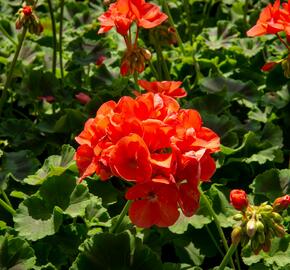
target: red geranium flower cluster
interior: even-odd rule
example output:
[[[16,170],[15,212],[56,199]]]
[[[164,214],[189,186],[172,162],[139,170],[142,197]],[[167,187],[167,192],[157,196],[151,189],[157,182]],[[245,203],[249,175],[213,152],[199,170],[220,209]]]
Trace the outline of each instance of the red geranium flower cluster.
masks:
[[[149,28],[153,28],[159,25],[167,19],[167,15],[161,12],[159,7],[151,3],[147,3],[143,0],[117,0],[117,2],[110,5],[108,10],[104,13],[98,18],[101,24],[101,28],[99,29],[98,33],[104,33],[110,30],[115,26],[118,33],[124,36],[126,36],[133,22],[136,22],[137,26],[149,29]]]
[[[267,34],[275,34],[282,31],[285,31],[287,36],[290,36],[290,4],[289,6],[290,1],[287,2],[289,3],[282,3],[282,8],[280,8],[280,0],[276,0],[274,4],[270,4],[265,8],[263,9],[257,22],[255,26],[254,26],[249,30],[247,31],[247,35],[250,36],[259,36]]]
[[[117,32],[123,36],[127,47],[127,49],[124,53],[121,63],[121,70],[120,68],[121,75],[125,76],[130,74],[134,74],[135,72],[140,73],[144,70],[146,61],[150,60],[151,54],[148,50],[138,47],[137,41],[138,41],[139,28],[144,28],[148,29],[156,27],[165,21],[168,16],[162,12],[159,7],[151,3],[147,3],[143,0],[118,0],[109,6],[109,9],[98,18],[101,24],[101,27],[98,32],[99,34],[107,32],[114,27],[116,28]],[[136,23],[136,27],[137,29],[134,38],[132,35],[131,27],[133,23]]]
[[[288,56],[285,58],[280,60],[268,62],[262,66],[261,71],[269,71],[277,65],[281,63],[284,71],[284,75],[288,78],[290,77],[290,48],[287,43],[290,41],[290,0],[286,3],[282,3],[282,9],[280,6],[280,0],[276,0],[274,4],[270,4],[265,8],[263,9],[257,22],[251,29],[247,31],[247,35],[252,37],[255,36],[259,36],[269,34],[276,34],[276,35],[288,51]],[[286,35],[287,42],[284,41],[278,33],[284,31]]]
[[[162,94],[167,92],[163,87],[163,93],[146,93],[134,98],[124,96],[118,102],[110,101],[103,104],[97,112],[96,117],[88,120],[83,131],[75,139],[80,144],[76,153],[76,160],[80,173],[80,181],[86,177],[95,173],[99,175],[102,180],[106,180],[113,175],[134,184],[126,193],[126,199],[133,201],[129,210],[129,215],[133,223],[140,227],[148,227],[155,225],[162,227],[166,227],[175,223],[179,216],[179,207],[187,217],[193,215],[199,206],[199,196],[198,185],[200,180],[208,182],[215,170],[215,163],[210,154],[218,151],[220,146],[219,137],[210,129],[202,126],[202,121],[200,115],[196,110],[188,109],[181,109],[177,101],[166,94]],[[169,94],[174,82],[167,82]],[[181,84],[177,83],[174,88],[178,88]]]

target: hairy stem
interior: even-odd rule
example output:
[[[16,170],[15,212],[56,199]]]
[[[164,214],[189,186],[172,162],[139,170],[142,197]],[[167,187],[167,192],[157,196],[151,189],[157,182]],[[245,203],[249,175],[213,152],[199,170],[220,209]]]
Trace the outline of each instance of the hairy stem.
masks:
[[[204,200],[206,208],[207,208],[215,223],[219,234],[221,238],[222,242],[227,253],[228,253],[229,247],[226,238],[224,234],[221,226],[217,216],[208,198],[204,193],[200,187],[201,198]],[[234,270],[235,268],[232,258],[230,258],[231,265]]]

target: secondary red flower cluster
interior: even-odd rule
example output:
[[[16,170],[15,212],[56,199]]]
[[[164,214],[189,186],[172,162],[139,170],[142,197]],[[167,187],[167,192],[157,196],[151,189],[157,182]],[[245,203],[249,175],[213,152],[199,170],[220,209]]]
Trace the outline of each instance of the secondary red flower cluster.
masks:
[[[290,41],[290,0],[286,3],[282,3],[282,9],[280,6],[280,0],[276,0],[274,4],[270,4],[265,8],[263,9],[257,22],[251,29],[247,31],[247,35],[252,37],[255,36],[259,36],[267,34],[276,34],[280,41],[285,46],[288,51],[288,56],[285,58],[280,60],[268,62],[263,65],[261,69],[263,71],[269,71],[275,67],[276,65],[281,64],[284,71],[285,77],[290,78],[290,48],[284,40],[280,37],[279,32],[284,31],[288,42]]]
[[[181,109],[177,101],[172,97],[180,94],[184,95],[184,90],[179,87],[181,83],[175,82],[142,82],[141,86],[146,86],[148,92],[135,98],[124,96],[118,102],[110,101],[103,104],[97,112],[96,117],[88,120],[83,131],[75,139],[80,144],[76,153],[76,160],[80,173],[80,181],[86,177],[95,173],[99,175],[102,180],[106,180],[113,175],[134,184],[126,193],[126,199],[133,201],[129,210],[129,215],[133,223],[140,227],[148,227],[155,225],[162,227],[166,227],[175,223],[179,216],[179,206],[186,216],[193,216],[199,205],[199,197],[198,184],[200,180],[205,181],[209,180],[215,171],[215,163],[210,154],[218,151],[220,146],[219,137],[210,129],[202,126],[202,121],[200,115],[196,110],[188,109]],[[155,93],[149,91],[153,88]]]
[[[144,28],[148,29],[153,28],[159,25],[167,19],[167,15],[160,11],[159,7],[151,3],[147,3],[143,0],[118,0],[109,6],[109,9],[98,18],[101,24],[98,34],[107,32],[114,27],[116,28],[117,32],[123,36],[126,44],[127,49],[124,53],[121,63],[121,70],[120,68],[121,75],[125,76],[136,72],[140,73],[144,71],[146,61],[150,60],[152,54],[147,50],[138,46],[137,42],[138,40],[139,28]],[[136,27],[137,29],[134,38],[132,35],[131,27],[133,23],[136,23]]]
[[[290,1],[287,2],[289,3],[282,3],[282,8],[280,8],[280,0],[276,0],[274,4],[270,4],[265,8],[263,9],[257,22],[255,26],[254,26],[249,30],[247,31],[247,35],[250,36],[258,36],[268,34],[275,34],[284,30],[288,38],[289,36],[290,38]]]

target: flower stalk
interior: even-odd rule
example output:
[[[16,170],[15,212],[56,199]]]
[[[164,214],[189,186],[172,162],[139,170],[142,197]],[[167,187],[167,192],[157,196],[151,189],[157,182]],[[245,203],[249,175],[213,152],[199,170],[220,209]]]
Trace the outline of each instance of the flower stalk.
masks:
[[[211,205],[210,201],[209,200],[200,187],[200,190],[201,198],[204,200],[206,208],[207,208],[215,223],[219,234],[221,238],[222,242],[227,253],[229,252],[229,247],[226,239],[224,234],[217,216]],[[235,268],[235,266],[233,261],[231,257],[230,256],[230,260],[231,266],[234,270]]]
[[[114,233],[118,232],[119,227],[121,224],[125,216],[127,215],[128,211],[129,208],[132,202],[133,201],[128,200],[122,210],[118,218],[118,219],[114,225],[113,227],[112,225],[111,232]]]
[[[8,212],[13,216],[16,214],[16,211],[9,205],[0,198],[0,205]]]
[[[235,251],[237,247],[237,244],[231,244],[231,245],[228,250],[221,263],[218,269],[219,270],[223,270],[226,266],[227,264],[228,266],[229,261],[232,260],[232,256]]]

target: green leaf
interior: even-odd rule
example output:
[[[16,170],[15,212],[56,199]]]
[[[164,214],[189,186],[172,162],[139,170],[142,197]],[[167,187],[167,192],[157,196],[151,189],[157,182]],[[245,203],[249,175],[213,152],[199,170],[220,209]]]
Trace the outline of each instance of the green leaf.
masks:
[[[18,237],[14,237],[6,235],[7,236],[0,236],[0,269],[31,269],[34,265],[36,260],[33,249],[29,245],[26,241]]]
[[[69,145],[62,145],[62,150],[60,155],[55,155],[48,157],[45,161],[43,165],[34,175],[30,175],[26,178],[24,180],[25,183],[32,185],[39,185],[43,183],[47,178],[55,175],[57,176],[62,174],[64,171],[74,169],[75,165],[75,163],[73,159],[74,157],[75,152],[74,148]]]
[[[4,184],[11,176],[15,181],[20,181],[28,175],[35,172],[36,170],[39,166],[39,162],[35,157],[32,151],[28,150],[21,150],[23,151],[6,153],[2,156],[2,165],[0,169],[0,186],[2,189]]]
[[[58,176],[54,176],[47,179],[40,188],[38,192],[22,202],[19,207],[15,216],[14,215],[15,228],[19,233],[19,235],[23,236],[30,240],[35,240],[40,239],[48,235],[52,235],[57,232],[62,222],[62,217],[64,213],[72,217],[83,216],[85,215],[85,210],[90,201],[90,195],[87,188],[83,185],[76,185],[76,180],[74,176],[68,172]]]
[[[267,196],[266,197],[272,201],[276,199],[276,198],[290,193],[290,186],[289,188],[290,180],[290,169],[279,170],[277,169],[270,169],[258,175],[250,186],[252,189],[254,194]]]
[[[104,233],[98,234],[87,240],[85,242],[80,248],[81,252],[70,269],[73,270],[81,270],[92,269],[105,270],[109,269],[114,270],[134,270],[136,269],[145,270],[149,269],[154,270],[158,270],[162,269],[162,265],[156,254],[152,252],[149,248],[141,244],[139,240],[136,238],[137,243],[134,244],[134,239],[128,231],[116,235],[108,233]]]
[[[179,240],[174,240],[174,244],[176,253],[182,262],[199,266],[200,265],[202,264],[205,257],[204,255],[200,254],[200,250],[196,248],[192,242],[188,243],[186,243],[178,239]]]
[[[79,110],[73,109],[65,109],[65,114],[60,117],[56,122],[54,128],[54,132],[59,133],[70,133],[74,132],[79,129],[79,127],[83,126],[83,124],[85,120],[84,116]]]
[[[213,184],[210,189],[208,193],[212,202],[212,207],[215,212],[222,227],[231,227],[236,223],[232,218],[232,216],[236,214],[237,212],[230,204],[228,199],[229,197],[229,192],[222,187],[221,185]]]

